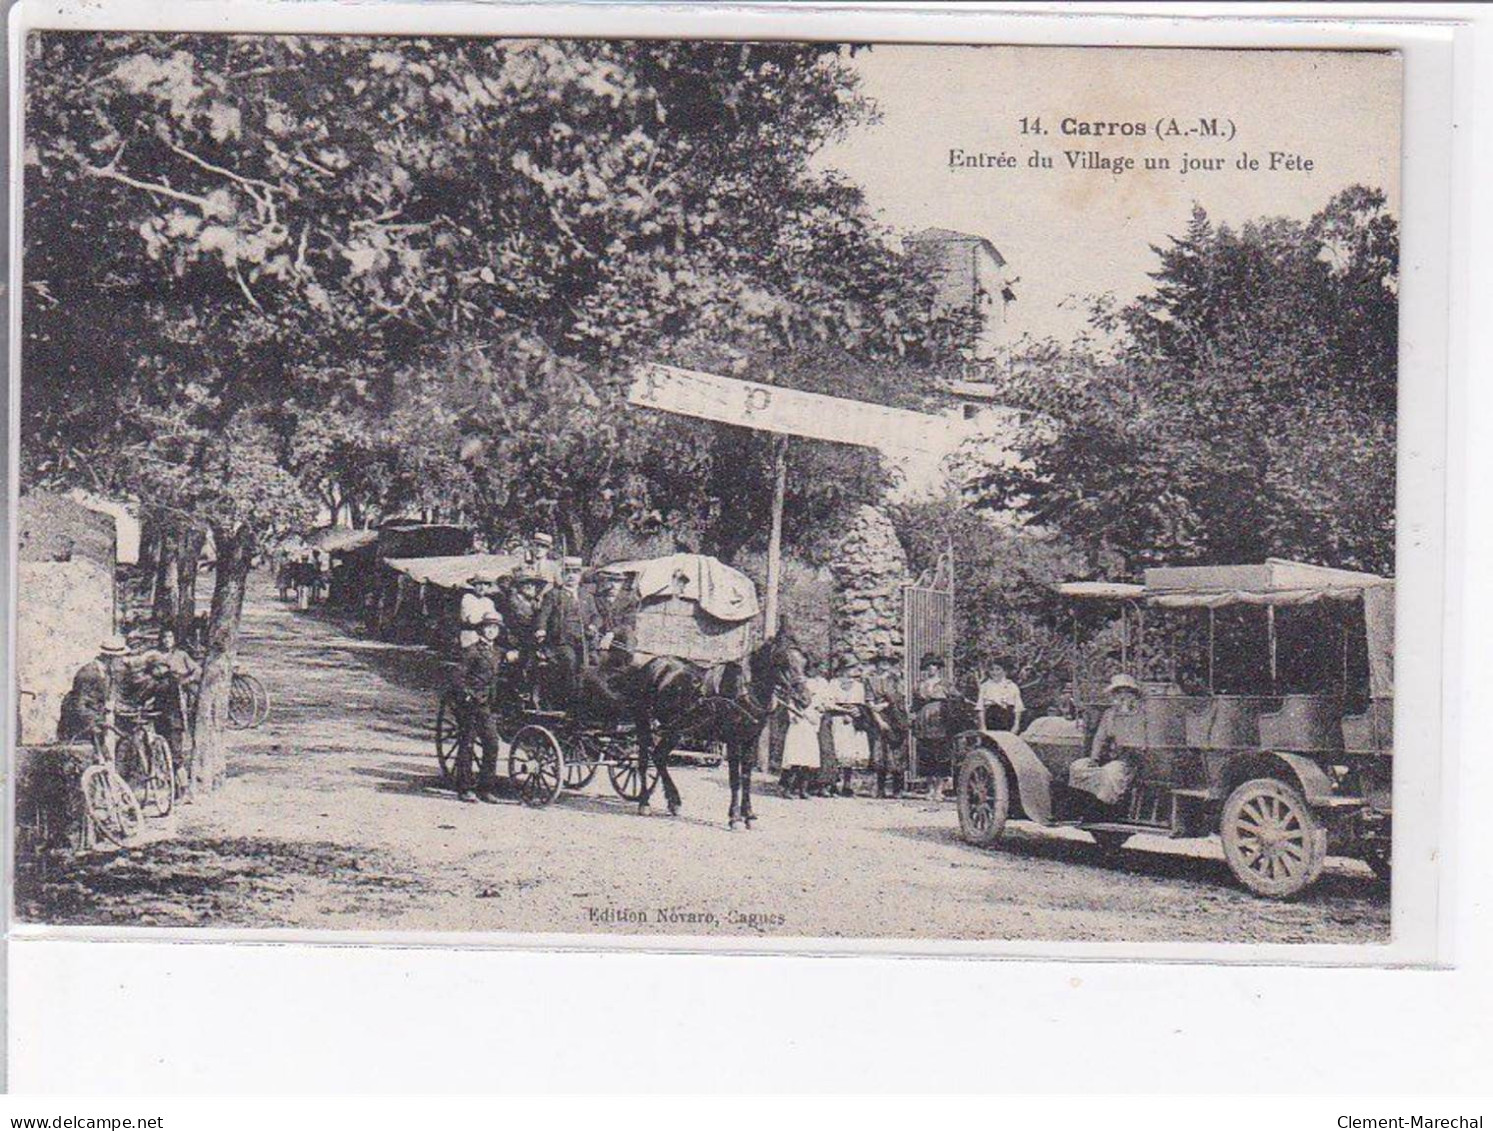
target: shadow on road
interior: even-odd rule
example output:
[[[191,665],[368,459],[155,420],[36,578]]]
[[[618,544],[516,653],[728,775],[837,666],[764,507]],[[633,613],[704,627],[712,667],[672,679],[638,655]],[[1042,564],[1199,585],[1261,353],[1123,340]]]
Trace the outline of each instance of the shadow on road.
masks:
[[[302,887],[312,883],[355,901],[369,895],[412,892],[420,889],[420,882],[394,866],[384,853],[319,842],[300,843],[262,837],[163,840],[133,850],[69,858],[65,871],[51,872],[43,859],[17,871],[15,893],[18,918],[32,922],[143,925],[213,925],[227,921],[249,921],[274,926],[277,905],[291,902]]]
[[[1045,861],[1144,878],[1229,888],[1244,896],[1226,863],[1216,859],[1166,852],[1149,852],[1139,848],[1125,848],[1109,857],[1096,844],[1016,829],[1009,829],[993,847],[981,848],[964,841],[957,828],[942,826],[919,826],[887,829],[891,835],[924,842],[952,846],[978,856],[995,853],[1027,860]],[[1388,887],[1376,878],[1355,876],[1329,871],[1292,902],[1303,904],[1334,903],[1350,900],[1377,904],[1388,900]]]

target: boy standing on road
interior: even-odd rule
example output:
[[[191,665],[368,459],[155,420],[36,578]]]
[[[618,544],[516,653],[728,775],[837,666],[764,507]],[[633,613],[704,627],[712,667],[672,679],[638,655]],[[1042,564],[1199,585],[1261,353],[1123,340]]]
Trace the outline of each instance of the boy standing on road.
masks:
[[[461,705],[456,776],[457,793],[459,801],[495,803],[496,764],[499,751],[499,737],[493,714],[493,701],[502,679],[503,658],[494,647],[503,626],[503,618],[495,610],[483,617],[478,629],[478,639],[463,649],[456,690]],[[474,794],[472,779],[475,742],[481,742],[482,755]]]

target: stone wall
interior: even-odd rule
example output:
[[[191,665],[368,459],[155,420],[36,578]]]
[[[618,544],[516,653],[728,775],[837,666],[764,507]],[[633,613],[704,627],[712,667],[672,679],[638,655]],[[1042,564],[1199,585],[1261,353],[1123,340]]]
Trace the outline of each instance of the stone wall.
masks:
[[[92,560],[80,558],[61,562],[21,561],[18,574],[16,678],[19,691],[20,744],[29,745],[54,742],[62,700],[78,668],[98,653],[100,642],[114,630],[112,573]]]
[[[849,674],[856,676],[900,672],[904,645],[902,619],[903,589],[910,581],[906,556],[889,516],[874,506],[860,506],[837,543],[830,565],[836,588],[832,610],[830,654],[831,666],[845,658],[850,661]]]

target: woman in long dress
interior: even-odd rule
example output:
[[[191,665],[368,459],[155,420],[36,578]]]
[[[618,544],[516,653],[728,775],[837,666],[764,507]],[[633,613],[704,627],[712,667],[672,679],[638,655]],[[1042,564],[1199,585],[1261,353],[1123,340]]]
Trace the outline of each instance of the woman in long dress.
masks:
[[[807,675],[803,687],[806,702],[802,705],[790,702],[786,707],[788,722],[784,742],[781,785],[785,796],[807,798],[809,785],[819,772],[821,764],[819,736],[827,693],[827,682],[818,676],[818,664],[811,659],[805,666]]]
[[[835,766],[834,776],[826,783],[832,792],[837,786],[841,796],[853,796],[852,782],[854,771],[867,769],[870,764],[869,737],[862,718],[866,699],[865,682],[850,675],[848,664],[830,687],[835,706],[828,717],[828,725]]]

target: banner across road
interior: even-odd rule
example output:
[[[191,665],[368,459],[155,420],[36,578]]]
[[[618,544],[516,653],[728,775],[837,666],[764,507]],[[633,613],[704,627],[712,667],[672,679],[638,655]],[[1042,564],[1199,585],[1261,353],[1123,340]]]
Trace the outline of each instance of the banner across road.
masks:
[[[874,448],[895,453],[945,454],[949,447],[950,421],[942,417],[871,403],[800,391],[649,362],[639,367],[629,393],[629,403],[639,406],[787,435]]]

